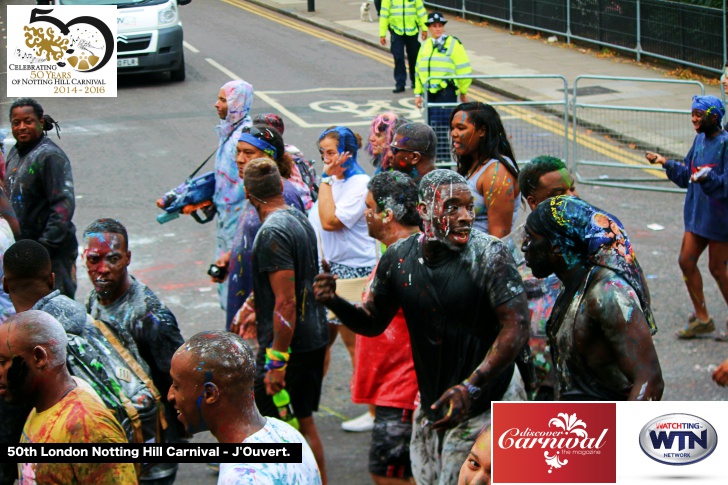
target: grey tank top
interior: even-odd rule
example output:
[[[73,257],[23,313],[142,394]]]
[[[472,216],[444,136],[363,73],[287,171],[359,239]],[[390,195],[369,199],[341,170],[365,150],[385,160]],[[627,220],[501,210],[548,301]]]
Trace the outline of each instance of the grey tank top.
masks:
[[[477,189],[477,182],[481,175],[492,165],[499,162],[497,159],[490,159],[481,167],[467,179],[467,183],[474,197],[475,220],[474,225],[475,228],[489,234],[487,209],[484,195],[480,194]],[[511,232],[515,227],[520,205],[518,200],[515,201],[511,228]],[[507,162],[513,167],[513,162],[509,157],[504,157]],[[502,168],[497,167],[496,171]],[[514,185],[516,182],[514,176]]]

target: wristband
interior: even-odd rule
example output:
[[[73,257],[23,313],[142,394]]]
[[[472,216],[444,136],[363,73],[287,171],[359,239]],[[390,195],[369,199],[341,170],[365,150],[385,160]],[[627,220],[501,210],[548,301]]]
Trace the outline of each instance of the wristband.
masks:
[[[277,370],[284,370],[286,367],[290,357],[290,353],[286,352],[277,351],[271,348],[266,348],[266,354],[265,365],[264,367],[266,371]]]
[[[466,379],[461,384],[468,392],[469,396],[471,400],[477,400],[480,396],[482,391],[481,388],[476,386],[472,384]]]

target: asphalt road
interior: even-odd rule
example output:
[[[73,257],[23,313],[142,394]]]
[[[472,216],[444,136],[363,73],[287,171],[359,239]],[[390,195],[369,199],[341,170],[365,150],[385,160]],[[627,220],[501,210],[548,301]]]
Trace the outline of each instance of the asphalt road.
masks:
[[[299,146],[309,158],[314,158],[317,138],[322,129],[333,124],[346,124],[365,137],[372,116],[389,108],[415,119],[420,115],[413,107],[410,90],[402,95],[391,94],[391,68],[382,63],[388,56],[362,45],[351,48],[351,41],[338,39],[315,28],[288,20],[288,26],[219,0],[197,1],[181,9],[185,27],[187,79],[184,83],[169,83],[165,76],[121,77],[116,99],[41,99],[46,111],[60,121],[63,128],[60,143],[72,161],[77,195],[75,222],[80,231],[97,217],[116,217],[128,227],[133,258],[130,272],[150,286],[173,310],[186,338],[204,329],[223,328],[223,314],[218,305],[216,292],[204,271],[213,260],[214,227],[200,225],[185,217],[161,226],[156,222],[155,198],[182,181],[216,146],[214,101],[222,84],[237,76],[253,84],[257,92],[251,113],[282,112],[286,121],[285,142]],[[666,383],[665,400],[724,400],[728,394],[710,381],[711,368],[728,356],[728,347],[709,338],[683,342],[672,337],[691,309],[676,261],[682,234],[682,195],[634,191],[579,185],[580,196],[618,216],[625,225],[649,281],[654,310],[660,330],[655,339]],[[370,484],[366,469],[369,435],[343,433],[339,428],[342,419],[359,415],[365,408],[350,403],[348,385],[351,367],[343,345],[336,343],[330,372],[324,383],[321,410],[316,416],[326,451],[330,483]],[[551,140],[537,150],[557,154],[563,139],[515,116],[505,119],[517,154],[527,158],[536,155],[532,139]],[[721,326],[728,314],[705,261],[701,261],[708,307]],[[201,464],[182,464],[177,484],[214,483],[216,478]],[[83,299],[91,287],[83,272],[79,272],[79,300]],[[0,126],[7,127],[7,98],[0,103]],[[655,222],[665,228],[657,232],[646,227]],[[4,90],[5,78],[0,75],[0,89]],[[359,160],[367,167],[367,154]],[[208,434],[195,439],[212,440]]]

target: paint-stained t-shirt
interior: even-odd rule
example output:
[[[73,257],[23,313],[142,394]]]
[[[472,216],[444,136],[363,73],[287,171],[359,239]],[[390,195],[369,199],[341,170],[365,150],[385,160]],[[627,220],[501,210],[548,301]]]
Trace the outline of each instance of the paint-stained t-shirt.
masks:
[[[267,421],[264,427],[243,441],[243,443],[302,443],[302,463],[221,463],[217,485],[318,485],[322,483],[319,470],[311,449],[301,434],[288,424],[274,418],[265,418]]]
[[[684,219],[685,231],[693,233],[711,240],[728,242],[728,174],[728,132],[722,131],[717,136],[707,139],[704,133],[697,135],[690,150],[683,161],[669,160],[665,163],[666,174],[671,181],[683,188],[687,188],[687,193],[684,205]],[[711,168],[704,181],[697,183],[689,183],[690,176],[704,167]]]
[[[252,253],[255,237],[262,224],[256,210],[250,203],[246,203],[239,218],[235,235],[233,242],[229,268],[228,285],[227,316],[226,325],[228,330],[235,315],[249,295],[253,287],[251,267],[253,254]],[[303,212],[305,211],[303,202],[296,187],[288,180],[284,180],[283,195],[286,204]]]
[[[269,279],[269,273],[285,270],[293,270],[295,275],[296,317],[294,333],[291,345],[292,352],[302,352],[320,349],[328,343],[328,331],[324,307],[316,301],[313,295],[313,280],[318,272],[318,260],[315,233],[306,216],[298,209],[281,209],[267,216],[257,235],[254,243],[252,268],[256,310],[258,325],[258,341],[261,348],[271,347],[273,340],[273,322],[275,298]],[[258,369],[262,371],[262,366],[258,364]]]
[[[126,435],[118,422],[98,397],[88,391],[84,385],[78,385],[50,408],[40,413],[33,409],[26,420],[20,443],[127,443]],[[138,483],[133,463],[100,463],[18,463],[20,485],[61,484],[67,485],[82,484],[109,484],[130,485]]]
[[[438,262],[426,262],[422,253],[423,235],[413,235],[390,246],[379,263],[371,291],[376,307],[381,299],[385,306],[400,305],[404,313],[412,343],[412,350],[423,409],[429,408],[447,389],[463,381],[481,364],[500,330],[494,309],[524,292],[524,287],[511,254],[501,240],[473,229],[470,240],[461,252],[451,251]],[[490,400],[498,400],[507,387],[512,374],[511,366],[483,390],[482,396],[471,404],[470,415],[480,414],[488,407]]]
[[[132,282],[127,292],[114,302],[108,305],[100,305],[95,289],[91,291],[86,306],[89,314],[95,319],[104,321],[113,329],[117,337],[127,350],[138,360],[148,365],[153,383],[157,388],[165,405],[167,420],[170,425],[164,433],[167,442],[179,442],[179,433],[183,432],[182,427],[176,417],[176,413],[167,401],[166,397],[171,385],[170,369],[172,356],[184,342],[175,317],[172,313],[147,286],[132,277]]]

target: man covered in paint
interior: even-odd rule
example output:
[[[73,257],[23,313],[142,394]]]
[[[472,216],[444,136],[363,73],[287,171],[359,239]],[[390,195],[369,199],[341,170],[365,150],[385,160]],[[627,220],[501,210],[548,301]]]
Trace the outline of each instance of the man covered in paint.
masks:
[[[74,298],[76,289],[76,261],[78,250],[75,227],[72,221],[75,209],[74,185],[70,161],[64,152],[45,133],[54,127],[38,102],[30,98],[20,98],[11,105],[10,116],[13,135],[17,142],[8,154],[5,183],[12,206],[20,226],[20,235],[15,239],[30,239],[38,241],[46,247],[51,255],[56,288],[69,298]]]
[[[478,433],[490,418],[490,402],[496,400],[526,400],[525,392],[518,372],[514,371],[514,361],[528,340],[528,306],[522,282],[510,252],[497,238],[473,230],[473,197],[464,178],[452,170],[434,170],[420,180],[419,212],[424,224],[424,234],[411,236],[390,246],[379,263],[369,297],[362,306],[354,306],[337,296],[335,279],[329,274],[318,275],[315,282],[315,297],[339,315],[346,326],[361,335],[376,336],[383,332],[401,307],[404,313],[411,340],[414,363],[421,396],[421,407],[416,412],[410,451],[414,478],[419,483],[448,485],[456,482],[460,469]]]
[[[232,249],[238,220],[245,202],[245,195],[242,181],[239,177],[236,161],[237,147],[243,128],[252,126],[252,120],[249,114],[253,101],[253,86],[242,80],[234,80],[227,83],[221,87],[215,105],[220,121],[215,130],[219,138],[218,150],[215,155],[215,191],[212,199],[217,212],[215,261]],[[218,284],[218,292],[221,308],[226,310],[228,284]]]
[[[553,400],[555,379],[550,353],[547,351],[546,324],[550,316],[555,301],[562,288],[562,284],[555,274],[542,279],[534,277],[527,265],[521,248],[526,235],[524,223],[501,240],[511,251],[525,286],[530,311],[531,333],[530,345],[536,372],[536,379],[530,391],[534,400]],[[540,156],[533,159],[519,170],[518,182],[521,194],[532,211],[545,199],[559,195],[577,195],[574,180],[563,161],[558,158],[550,156]]]
[[[313,453],[301,434],[288,424],[274,418],[263,417],[258,410],[253,390],[255,371],[255,360],[252,352],[243,339],[232,332],[207,331],[196,334],[181,346],[174,355],[171,368],[172,382],[167,397],[178,413],[177,418],[191,435],[208,429],[220,443],[302,443],[302,463],[221,463],[217,485],[230,485],[248,483],[321,485],[322,481]]]
[[[615,217],[574,196],[562,195],[542,201],[526,219],[526,236],[522,247],[527,264],[537,278],[545,278],[554,272],[565,286],[556,301],[546,328],[558,380],[557,399],[565,400],[660,400],[664,387],[660,366],[651,336],[656,330],[649,302],[649,294],[630,242],[621,224]]]
[[[13,316],[0,327],[0,394],[4,399],[11,402],[24,401],[33,407],[24,424],[21,443],[126,443],[127,439],[122,427],[89,385],[82,380],[73,378],[66,367],[66,348],[68,341],[64,330],[60,323],[47,313],[35,310],[30,310]],[[137,483],[134,465],[130,463],[30,463],[18,463],[19,483],[36,483],[91,484],[109,483],[129,485]]]
[[[428,173],[436,169],[435,162],[437,147],[437,138],[433,129],[426,123],[410,122],[402,125],[397,128],[390,148],[393,156],[392,168],[396,171],[407,173],[417,184]]]
[[[375,337],[356,336],[355,366],[351,384],[352,402],[369,404],[374,419],[368,469],[376,485],[408,485],[412,476],[409,443],[412,432],[413,413],[418,392],[418,388],[409,336],[404,315],[401,308],[382,334]],[[388,247],[400,240],[420,232],[419,225],[421,220],[417,211],[418,199],[417,185],[409,176],[398,172],[383,172],[374,176],[368,184],[365,214],[369,235]],[[372,278],[377,273],[374,269],[362,299],[366,301]]]
[[[245,303],[239,322],[251,321],[250,310],[255,311],[259,349],[256,361],[255,392],[256,404],[264,416],[279,416],[272,397],[284,388],[289,392],[291,404],[300,424],[300,429],[314,453],[324,485],[326,481],[324,449],[314,421],[313,412],[317,411],[321,394],[325,353],[329,337],[324,307],[313,298],[313,280],[318,270],[318,259],[315,232],[304,213],[287,205],[283,197],[283,185],[279,170],[273,159],[253,159],[244,169],[244,182],[247,198],[263,222],[255,238],[252,262],[254,301]],[[245,334],[245,328],[238,330]]]
[[[686,325],[676,333],[678,338],[687,339],[713,332],[716,327],[708,312],[703,291],[703,281],[698,265],[698,261],[703,252],[708,249],[708,267],[726,303],[728,303],[728,264],[728,196],[728,133],[722,128],[722,119],[725,114],[725,108],[721,100],[713,96],[694,96],[692,104],[692,123],[697,135],[690,150],[683,161],[669,160],[656,153],[647,152],[646,157],[650,162],[660,164],[665,168],[667,177],[678,186],[687,189],[683,212],[685,228],[678,261],[694,310],[688,317]],[[717,340],[728,341],[728,321],[725,332],[717,336]]]
[[[174,315],[149,288],[128,273],[128,267],[131,262],[131,252],[128,248],[128,235],[124,226],[116,219],[98,219],[87,226],[84,232],[84,254],[88,275],[93,286],[87,300],[86,307],[92,318],[106,322],[113,330],[121,343],[138,361],[147,363],[151,379],[162,397],[169,426],[162,434],[166,443],[180,442],[184,433],[180,426],[171,425],[177,422],[172,408],[164,399],[171,384],[170,365],[174,352],[184,341]],[[159,477],[149,476],[150,480]]]

